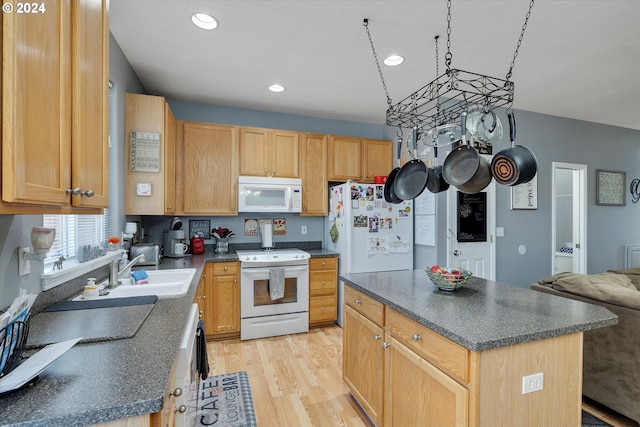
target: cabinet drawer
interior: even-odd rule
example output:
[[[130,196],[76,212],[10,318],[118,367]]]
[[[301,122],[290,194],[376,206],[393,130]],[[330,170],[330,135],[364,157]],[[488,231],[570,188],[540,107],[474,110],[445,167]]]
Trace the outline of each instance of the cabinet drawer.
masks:
[[[309,290],[311,296],[315,295],[319,295],[335,293],[337,288],[337,276],[336,272],[316,272],[309,274]]]
[[[213,263],[213,274],[217,276],[218,275],[227,275],[238,274],[239,269],[238,262],[222,262],[220,263]]]
[[[317,270],[337,270],[338,257],[331,257],[329,258],[311,258],[309,263],[310,271]]]
[[[394,310],[389,309],[387,313],[386,326],[387,331],[401,342],[453,378],[463,383],[469,383],[469,350],[440,335],[432,330],[408,318]]]
[[[356,290],[345,284],[344,291],[344,302],[358,312],[366,317],[373,322],[381,326],[384,324],[384,316],[385,308],[383,304]]]
[[[329,295],[331,296],[310,297],[309,316],[309,323],[336,321],[337,317],[337,299],[336,295]]]

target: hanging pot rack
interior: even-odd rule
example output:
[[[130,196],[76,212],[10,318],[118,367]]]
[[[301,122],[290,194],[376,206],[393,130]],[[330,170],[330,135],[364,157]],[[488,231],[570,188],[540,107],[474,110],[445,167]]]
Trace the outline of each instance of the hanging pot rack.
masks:
[[[504,106],[510,108],[514,99],[514,83],[510,80],[515,62],[535,0],[531,0],[509,70],[504,79],[493,77],[450,67],[452,60],[450,37],[451,31],[451,0],[447,0],[447,52],[445,56],[446,71],[439,76],[437,60],[437,35],[436,39],[436,78],[396,104],[392,103],[375,50],[368,26],[368,19],[364,19],[364,25],[387,99],[386,125],[402,128],[412,128],[431,129],[441,125],[458,122],[463,111],[468,111],[472,105],[480,105],[487,111]],[[425,142],[434,146],[438,146],[437,142]]]

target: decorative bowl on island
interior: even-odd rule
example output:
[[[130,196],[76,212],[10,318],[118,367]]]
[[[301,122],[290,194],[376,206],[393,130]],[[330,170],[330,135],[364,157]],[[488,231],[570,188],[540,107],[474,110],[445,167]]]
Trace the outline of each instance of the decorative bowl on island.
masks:
[[[466,285],[472,275],[472,272],[459,268],[442,267],[435,265],[425,270],[428,276],[435,286],[444,291],[453,291]]]

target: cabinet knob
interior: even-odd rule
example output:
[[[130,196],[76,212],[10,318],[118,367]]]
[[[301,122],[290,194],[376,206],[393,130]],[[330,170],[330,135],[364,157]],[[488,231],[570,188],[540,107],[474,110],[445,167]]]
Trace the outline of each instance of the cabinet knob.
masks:
[[[417,334],[414,334],[412,337],[413,340],[416,341],[420,340],[421,339],[421,335]]]
[[[326,262],[323,261],[322,264],[322,266],[326,266]]]
[[[233,282],[236,283],[237,283],[237,279],[234,279]]]
[[[202,275],[203,278],[207,278],[207,275],[205,274]]]
[[[321,309],[322,313],[323,312],[326,310],[324,306],[322,306]]]
[[[266,170],[264,172],[265,177],[266,176],[268,176],[268,172],[270,171]]]
[[[80,195],[82,194],[82,190],[78,187],[76,187],[72,189],[70,188],[66,188],[65,191],[66,194],[79,195]]]
[[[206,295],[202,295],[204,296],[201,296],[201,299],[205,300],[206,299]]]
[[[81,195],[88,197],[94,197],[95,195],[94,191],[92,190],[82,191]]]
[[[186,405],[183,404],[174,410],[182,414],[186,412],[187,410],[187,409]]]
[[[355,302],[357,304],[361,304],[362,302],[362,300],[358,299],[356,299]]]
[[[176,389],[170,392],[169,393],[170,396],[178,397],[182,395],[183,392],[181,388],[179,387],[176,388]]]
[[[224,271],[227,271],[228,269],[228,268],[226,265],[224,268]]]
[[[277,170],[273,170],[272,176],[276,176]]]
[[[199,312],[199,319],[202,319],[203,317],[203,312],[201,309]]]
[[[383,344],[383,348],[385,348],[385,349],[389,347],[390,347],[390,343],[388,342],[384,342]]]
[[[374,335],[374,340],[379,340],[381,339],[381,335]]]
[[[324,281],[323,279],[322,284],[325,285],[326,283],[325,279]]]
[[[166,209],[168,210],[172,210],[173,208],[173,206],[167,206]]]

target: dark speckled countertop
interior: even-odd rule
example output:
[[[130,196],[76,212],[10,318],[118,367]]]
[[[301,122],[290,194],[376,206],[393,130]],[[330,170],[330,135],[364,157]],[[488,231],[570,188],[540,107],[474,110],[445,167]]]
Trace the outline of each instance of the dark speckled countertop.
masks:
[[[226,254],[217,254],[212,252],[176,259],[164,258],[158,269],[197,268],[196,274],[185,297],[170,299],[159,299],[139,330],[132,338],[76,345],[43,372],[33,386],[28,386],[0,397],[0,426],[81,426],[157,412],[162,408],[164,391],[168,383],[169,375],[187,319],[189,307],[192,303],[205,262],[238,261],[237,253],[233,250]],[[313,257],[338,256],[335,252],[314,248],[305,248]],[[114,322],[127,320],[114,318]],[[144,267],[149,270],[156,267]]]
[[[453,292],[441,291],[433,285],[423,270],[373,273],[342,274],[339,278],[354,288],[472,351],[480,351],[609,326],[617,324],[617,316],[605,308],[497,282],[473,277],[465,287]]]

